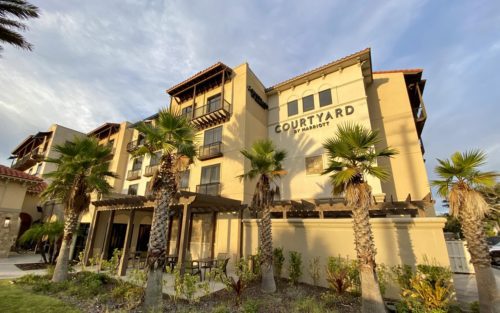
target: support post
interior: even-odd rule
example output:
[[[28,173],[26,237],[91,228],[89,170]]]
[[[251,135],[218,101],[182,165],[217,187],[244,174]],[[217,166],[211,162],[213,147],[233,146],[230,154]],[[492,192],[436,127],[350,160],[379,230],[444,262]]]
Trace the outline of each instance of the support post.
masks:
[[[243,254],[243,226],[242,221],[244,208],[243,207],[239,209],[238,216],[238,229],[237,256],[237,262],[242,258]]]
[[[180,271],[181,275],[183,275],[185,271],[185,260],[187,249],[187,244],[189,240],[187,237],[189,232],[189,222],[191,214],[189,206],[189,204],[183,204],[182,226],[180,240],[180,248],[178,252],[178,266],[180,266]]]
[[[130,211],[125,238],[124,247],[123,245],[122,253],[118,270],[118,275],[121,276],[125,276],[127,270],[130,251],[130,246],[132,238],[134,223],[135,211],[136,210],[132,209]]]
[[[102,249],[101,253],[102,259],[107,259],[108,257],[109,243],[110,245],[112,227],[115,213],[115,210],[111,210],[108,218],[106,231]]]
[[[211,248],[211,259],[214,259],[215,253],[215,243],[216,239],[217,221],[217,212],[213,212],[212,215],[212,229]]]
[[[99,220],[101,213],[95,207],[92,220],[89,231],[89,234],[87,238],[86,243],[84,254],[83,264],[88,265],[90,256],[94,253],[93,252],[95,242],[95,238],[97,231],[97,224]]]

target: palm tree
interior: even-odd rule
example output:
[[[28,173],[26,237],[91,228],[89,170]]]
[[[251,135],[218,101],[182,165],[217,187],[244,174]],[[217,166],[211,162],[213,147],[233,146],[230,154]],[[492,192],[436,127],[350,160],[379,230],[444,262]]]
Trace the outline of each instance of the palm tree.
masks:
[[[441,179],[432,181],[432,185],[437,186],[439,195],[448,200],[451,215],[458,217],[467,245],[476,276],[478,290],[480,308],[480,312],[500,312],[500,295],[491,266],[491,261],[483,227],[485,215],[489,212],[490,208],[477,188],[492,187],[498,174],[494,172],[482,172],[478,168],[485,164],[486,156],[481,150],[473,150],[462,153],[456,151],[450,159],[438,160],[439,165],[435,167],[435,172]]]
[[[388,178],[389,174],[385,169],[376,165],[377,159],[383,157],[391,157],[397,153],[394,149],[384,148],[377,151],[374,146],[381,142],[376,131],[367,129],[359,124],[341,124],[332,138],[326,140],[323,145],[328,155],[328,166],[322,174],[330,174],[334,194],[344,194],[347,206],[352,209],[353,224],[356,249],[361,281],[362,307],[362,312],[386,312],[376,275],[375,250],[373,235],[369,218],[369,209],[372,205],[371,188],[365,179],[367,175],[383,180]]]
[[[45,178],[49,178],[52,182],[42,194],[42,198],[48,198],[60,201],[64,206],[64,234],[52,281],[59,282],[67,279],[68,273],[68,268],[69,254],[72,238],[76,230],[78,220],[81,214],[88,209],[90,202],[90,194],[95,191],[105,194],[112,190],[106,178],[117,176],[108,170],[109,163],[108,162],[111,152],[110,148],[99,144],[97,140],[93,138],[84,137],[80,138],[76,137],[73,141],[68,141],[63,144],[54,146],[54,150],[58,153],[58,158],[47,158],[45,162],[56,164],[57,168],[55,171],[45,174]]]
[[[285,172],[282,167],[282,163],[286,156],[286,151],[277,149],[271,140],[266,139],[254,142],[250,149],[241,150],[241,154],[250,161],[250,170],[239,177],[242,179],[247,179],[252,180],[257,177],[255,190],[251,205],[252,209],[260,211],[262,213],[260,222],[261,226],[260,240],[262,281],[261,288],[264,292],[271,293],[275,291],[276,287],[273,270],[273,253],[271,223],[271,216],[270,207],[275,194],[279,193],[279,189],[276,185],[274,180],[282,176]]]
[[[162,151],[158,169],[151,180],[150,188],[155,198],[155,207],[153,213],[152,224],[149,241],[147,261],[148,275],[145,296],[145,306],[147,310],[158,310],[162,304],[162,281],[163,273],[166,263],[166,253],[168,226],[168,217],[170,213],[170,206],[176,203],[176,195],[178,191],[179,169],[185,163],[191,163],[196,155],[195,139],[197,130],[188,120],[170,107],[160,111],[154,124],[141,122],[135,128],[144,135],[144,145],[133,154],[137,155],[152,154]]]
[[[26,41],[24,37],[16,31],[23,31],[28,28],[25,24],[10,18],[12,16],[22,20],[39,17],[39,9],[35,6],[23,0],[0,0],[0,41],[28,50],[32,50],[32,45]],[[0,51],[4,49],[0,44]]]
[[[55,257],[57,254],[57,248],[56,244],[58,240],[62,237],[64,229],[64,223],[57,221],[53,221],[55,222],[39,223],[32,225],[19,239],[20,244],[31,243],[36,243],[38,247],[45,242],[48,244],[48,249],[49,255],[47,259],[45,248],[44,246],[40,247],[41,255],[45,263],[49,264],[53,264],[55,261]]]

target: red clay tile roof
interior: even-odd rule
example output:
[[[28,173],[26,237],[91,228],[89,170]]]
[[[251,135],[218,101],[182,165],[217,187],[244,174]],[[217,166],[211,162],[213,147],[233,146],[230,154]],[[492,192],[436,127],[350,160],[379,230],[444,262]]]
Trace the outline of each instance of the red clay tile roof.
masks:
[[[414,73],[418,73],[423,72],[423,69],[421,68],[416,68],[412,69],[403,69],[389,70],[377,71],[373,71],[373,74],[377,74],[394,73],[399,73],[399,72],[411,74]]]
[[[42,181],[35,185],[28,188],[27,192],[31,193],[38,194],[45,190],[45,187],[46,189],[48,185],[44,182]]]
[[[277,87],[285,84],[289,82],[306,76],[318,71],[320,71],[326,68],[336,64],[340,63],[349,59],[357,57],[365,53],[370,53],[370,47],[365,49],[357,52],[337,60],[331,62],[316,68],[304,73],[291,78],[276,84],[270,87],[266,88],[266,92],[270,91]]]
[[[41,178],[31,175],[21,171],[13,169],[3,165],[0,165],[0,176],[5,176],[35,182],[44,182]]]

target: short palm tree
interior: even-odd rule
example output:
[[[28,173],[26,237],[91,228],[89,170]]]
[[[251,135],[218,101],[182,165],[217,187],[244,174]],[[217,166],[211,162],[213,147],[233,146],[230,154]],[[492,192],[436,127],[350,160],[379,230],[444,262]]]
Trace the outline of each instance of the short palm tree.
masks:
[[[68,269],[69,253],[72,239],[75,232],[80,215],[88,209],[90,202],[90,194],[95,191],[105,194],[112,190],[106,178],[117,176],[108,170],[109,165],[108,161],[111,153],[111,149],[105,146],[100,145],[96,139],[85,137],[77,137],[72,141],[68,141],[63,144],[54,146],[54,150],[58,153],[58,158],[49,158],[45,160],[46,162],[56,164],[58,168],[54,171],[43,175],[52,181],[42,194],[42,198],[48,198],[60,201],[64,206],[64,234],[52,281],[57,282],[66,280],[68,275]]]
[[[471,258],[475,271],[478,290],[480,310],[482,312],[500,312],[500,296],[491,265],[491,261],[483,227],[484,219],[490,208],[480,193],[475,188],[492,187],[498,174],[494,172],[482,172],[478,168],[485,164],[486,156],[481,150],[473,150],[462,153],[457,152],[452,155],[450,159],[438,160],[439,165],[435,167],[435,172],[441,179],[432,181],[432,185],[436,186],[441,197],[447,199],[451,214],[459,219]]]
[[[158,169],[153,176],[150,186],[155,198],[155,207],[153,212],[152,225],[150,235],[147,261],[148,275],[145,296],[145,307],[149,310],[156,310],[162,306],[162,281],[163,273],[166,263],[166,253],[168,226],[168,217],[170,213],[170,206],[176,203],[176,195],[178,191],[178,170],[182,164],[191,163],[196,155],[196,148],[195,143],[197,130],[187,119],[171,108],[160,111],[154,124],[141,122],[135,128],[144,135],[144,145],[133,154],[138,155],[148,154],[153,156],[158,150],[162,152]]]
[[[370,187],[366,180],[367,174],[382,180],[388,178],[388,172],[383,168],[376,166],[377,158],[390,157],[397,153],[394,149],[384,148],[377,151],[375,147],[380,141],[377,131],[369,130],[358,124],[341,124],[337,129],[333,137],[325,141],[323,145],[328,155],[328,166],[322,174],[330,174],[334,194],[344,194],[347,206],[352,209],[353,224],[355,241],[355,247],[360,271],[362,299],[362,312],[386,312],[375,272],[375,249],[373,235],[369,219],[369,210],[373,201]]]
[[[41,255],[45,263],[49,264],[53,264],[55,261],[55,257],[57,254],[57,249],[56,244],[59,239],[63,236],[64,228],[64,223],[59,221],[53,221],[55,222],[40,223],[34,224],[27,230],[23,234],[19,239],[19,242],[23,244],[28,243],[36,243],[38,247],[45,242],[48,244],[48,251],[49,255],[47,259],[45,247],[42,246],[40,250],[41,251]]]
[[[32,49],[32,45],[25,40],[25,38],[17,31],[22,31],[28,29],[25,24],[11,18],[11,17],[15,17],[19,19],[24,20],[31,18],[38,18],[39,16],[37,7],[23,0],[0,0],[0,41],[25,49],[30,50]],[[2,46],[0,44],[0,51],[2,50]]]
[[[271,293],[275,291],[276,287],[273,270],[273,252],[270,207],[275,194],[280,192],[275,182],[275,179],[281,177],[285,172],[282,167],[282,163],[286,156],[286,151],[277,149],[271,140],[261,140],[255,142],[250,149],[246,149],[241,151],[244,157],[250,161],[250,170],[240,176],[241,179],[252,179],[257,178],[254,196],[252,200],[251,207],[261,213],[261,231],[260,236],[262,283],[261,287],[264,292]]]

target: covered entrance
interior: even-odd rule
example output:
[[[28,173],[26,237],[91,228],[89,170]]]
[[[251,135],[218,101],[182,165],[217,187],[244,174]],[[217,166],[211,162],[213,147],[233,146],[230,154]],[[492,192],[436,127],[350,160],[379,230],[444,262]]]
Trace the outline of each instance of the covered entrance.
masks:
[[[174,260],[183,272],[188,260],[215,259],[215,246],[218,217],[230,212],[237,217],[237,230],[233,234],[237,236],[237,257],[241,257],[241,239],[242,233],[241,220],[244,207],[240,201],[221,197],[182,191],[178,193],[178,204],[172,207],[169,222],[168,238],[166,247],[170,260]],[[103,241],[103,258],[109,257],[112,253],[112,249],[117,248],[123,250],[119,268],[119,275],[125,275],[130,260],[134,260],[138,253],[147,251],[147,247],[151,225],[137,223],[135,218],[137,214],[145,214],[152,215],[154,206],[153,198],[144,196],[121,196],[123,197],[106,199],[93,202],[96,208],[85,252],[84,261],[87,263],[93,252],[97,234],[99,216],[106,213],[108,218],[103,221],[107,223]],[[127,223],[123,225],[118,235],[114,221],[115,214],[127,215]]]

